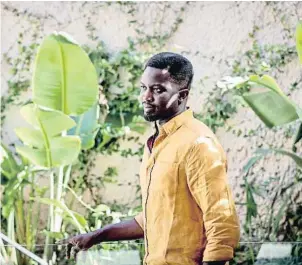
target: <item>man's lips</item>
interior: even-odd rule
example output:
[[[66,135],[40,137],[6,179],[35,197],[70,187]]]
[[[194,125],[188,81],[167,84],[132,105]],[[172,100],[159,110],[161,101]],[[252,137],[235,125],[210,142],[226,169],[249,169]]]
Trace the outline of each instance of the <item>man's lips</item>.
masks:
[[[155,106],[150,104],[143,104],[144,108],[155,108]]]
[[[148,111],[156,109],[155,108],[155,106],[153,105],[148,104],[144,104],[143,106],[144,110],[148,110]]]

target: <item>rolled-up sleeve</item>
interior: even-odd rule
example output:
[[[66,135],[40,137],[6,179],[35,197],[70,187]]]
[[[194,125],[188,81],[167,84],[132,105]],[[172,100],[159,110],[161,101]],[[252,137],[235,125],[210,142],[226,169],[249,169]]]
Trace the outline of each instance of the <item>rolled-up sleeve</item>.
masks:
[[[226,162],[222,148],[213,139],[206,137],[198,138],[186,156],[186,170],[188,185],[191,193],[202,212],[207,241],[203,257],[203,261],[220,261],[233,259],[234,249],[238,243],[240,235],[239,223],[230,189],[227,181]]]
[[[139,225],[142,229],[143,231],[144,229],[144,220],[143,213],[141,212],[134,217],[135,220]]]

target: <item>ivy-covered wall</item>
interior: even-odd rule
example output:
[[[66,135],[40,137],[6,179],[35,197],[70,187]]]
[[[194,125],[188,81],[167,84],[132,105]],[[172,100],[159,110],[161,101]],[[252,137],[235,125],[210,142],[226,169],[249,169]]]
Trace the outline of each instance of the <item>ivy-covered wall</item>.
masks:
[[[88,2],[2,2],[1,7],[1,25],[2,35],[1,42],[2,64],[1,83],[3,100],[1,108],[2,112],[2,138],[5,145],[18,141],[13,129],[18,126],[25,125],[19,113],[20,105],[30,99],[29,80],[34,53],[43,36],[54,31],[64,31],[70,34],[80,43],[94,49],[101,40],[112,57],[120,51],[129,47],[129,39],[134,41],[136,50],[150,54],[162,51],[170,51],[182,53],[192,61],[195,71],[195,75],[189,103],[200,119],[211,125],[227,152],[229,163],[229,178],[237,202],[242,202],[244,194],[243,184],[244,180],[243,168],[257,147],[266,147],[273,146],[291,148],[291,139],[298,124],[294,124],[273,130],[268,130],[249,108],[244,107],[237,102],[236,92],[226,93],[223,82],[217,82],[226,76],[243,76],[255,73],[267,73],[274,76],[287,95],[298,104],[302,105],[302,82],[301,70],[295,50],[294,31],[297,22],[302,16],[302,2],[296,2],[126,2],[122,3]],[[97,154],[90,172],[92,177],[102,175],[117,175],[115,183],[105,183],[104,186],[88,188],[83,192],[84,200],[90,201],[92,197],[101,196],[104,201],[136,205],[139,162],[138,156],[123,157],[118,153],[111,154]],[[291,180],[296,172],[293,162],[282,157],[276,156],[264,159],[250,173],[249,179],[267,191],[269,197],[269,190],[280,183],[280,179]],[[271,199],[259,197],[259,202],[263,202],[260,211],[266,211]],[[133,147],[133,143],[125,140],[120,142],[120,146],[125,149]],[[142,144],[150,134],[153,128],[149,128],[145,134],[139,138]],[[244,216],[244,208],[238,204],[239,215]],[[267,186],[263,187],[263,180],[267,180]],[[108,166],[114,170],[108,172]]]

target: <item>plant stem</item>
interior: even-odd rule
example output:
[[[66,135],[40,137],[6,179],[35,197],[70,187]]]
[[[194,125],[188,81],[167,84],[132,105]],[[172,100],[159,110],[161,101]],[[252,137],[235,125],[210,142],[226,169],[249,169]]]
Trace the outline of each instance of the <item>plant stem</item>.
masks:
[[[9,259],[8,256],[8,255],[4,246],[4,244],[1,238],[0,239],[0,262],[4,262],[3,263],[4,264],[5,261]],[[1,263],[0,264],[3,264]]]
[[[73,209],[73,206],[76,198],[73,196],[71,199],[71,200],[68,207],[69,209]],[[77,182],[74,188],[74,190],[78,190],[79,186],[80,186],[79,182]]]
[[[121,124],[123,128],[125,126],[125,122],[123,113],[121,109],[120,110],[120,114]]]
[[[68,165],[66,170],[65,173],[63,188],[63,189],[61,197],[62,202],[65,202],[66,188],[68,185],[68,183],[70,179],[72,165]],[[63,222],[62,224],[61,231],[64,232],[65,232],[65,227]],[[67,206],[70,210],[71,208]]]
[[[14,241],[16,240],[15,237],[15,210],[12,210],[8,218],[8,228],[7,226],[8,237]],[[11,253],[9,253],[11,257],[11,260],[16,264],[19,264],[20,262],[18,263],[18,256],[20,261],[21,258],[19,254],[17,257],[17,253],[15,248],[12,248]]]
[[[68,187],[67,188],[74,196],[78,201],[79,202],[87,209],[93,212],[95,212],[95,210],[88,205],[83,201],[81,199],[75,192],[75,191]]]
[[[25,234],[24,221],[23,204],[23,200],[21,199],[20,198],[22,198],[22,194],[24,194],[20,191],[19,190],[19,199],[16,200],[16,207],[15,205],[16,211],[16,225],[17,235],[16,233],[17,238],[17,242],[21,244],[24,244],[25,240]],[[23,264],[25,256],[24,258],[21,254],[20,256],[20,263]]]
[[[50,238],[48,234],[46,236],[44,248],[43,255],[43,259],[46,261],[48,261],[49,254],[48,247],[50,240]],[[47,226],[49,230],[50,228],[51,225],[49,224],[51,223],[50,218],[50,214],[49,214],[48,218],[48,222]]]
[[[29,200],[28,204],[28,208],[26,212],[27,212],[26,217],[26,245],[28,250],[31,251],[32,251],[33,232],[32,229],[32,215],[33,215],[32,211],[33,201],[31,200]],[[33,174],[29,173],[29,178],[31,181],[30,193],[30,197],[33,197],[34,195],[34,189]]]
[[[52,241],[49,235],[50,234],[47,234],[45,244],[43,258],[44,260],[48,261],[48,260],[52,255],[52,249],[49,245]],[[54,232],[54,206],[51,204],[49,207],[49,212],[48,227],[51,232]],[[51,170],[50,177],[50,199],[53,200],[54,198],[54,172],[55,171]]]
[[[272,226],[274,211],[274,206],[276,202],[278,197],[279,197],[282,187],[283,184],[285,179],[285,174],[284,174],[279,182],[278,186],[277,191],[276,191],[271,204],[270,205],[270,209],[271,209],[269,217],[268,232],[268,239],[270,235],[270,233],[271,233],[273,229],[272,230]],[[275,237],[274,240],[276,240]]]
[[[64,170],[64,166],[62,166],[59,168],[59,172],[57,184],[57,190],[56,197],[57,201],[61,201],[62,194],[63,188]],[[56,207],[54,214],[54,230],[55,232],[59,232],[60,230],[62,219],[62,210],[57,208]]]
[[[71,173],[71,171],[72,165],[68,165],[65,175],[64,183],[63,188],[64,186],[64,191],[62,192],[65,192],[65,190],[68,186],[68,183],[70,179]]]
[[[51,171],[50,178],[50,199],[53,200],[54,200],[55,195],[54,194],[54,173],[55,172]],[[52,205],[50,205],[50,231],[54,232],[54,206]]]
[[[39,223],[38,223],[40,215],[40,203],[38,203],[37,207],[37,211],[32,219],[32,252],[36,251],[35,250],[36,238],[36,234],[38,229]],[[36,195],[35,184],[35,174],[32,174],[32,197],[35,197]]]

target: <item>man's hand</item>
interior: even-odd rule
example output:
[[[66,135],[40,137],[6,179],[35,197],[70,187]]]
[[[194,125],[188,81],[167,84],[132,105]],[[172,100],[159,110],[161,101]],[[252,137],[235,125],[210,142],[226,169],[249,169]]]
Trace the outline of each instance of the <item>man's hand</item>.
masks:
[[[71,258],[76,258],[77,253],[80,251],[84,251],[90,249],[94,245],[104,242],[125,240],[129,240],[140,239],[144,237],[144,232],[140,226],[135,219],[124,221],[120,223],[108,225],[103,228],[84,234],[77,235],[57,242],[59,244],[67,244],[66,253],[68,258],[73,257]]]
[[[81,234],[56,242],[59,244],[67,244],[66,249],[66,255],[68,259],[71,257],[75,259],[79,251],[83,251],[87,250],[92,247],[95,243],[94,242],[94,234],[93,232],[89,232],[91,233]]]

